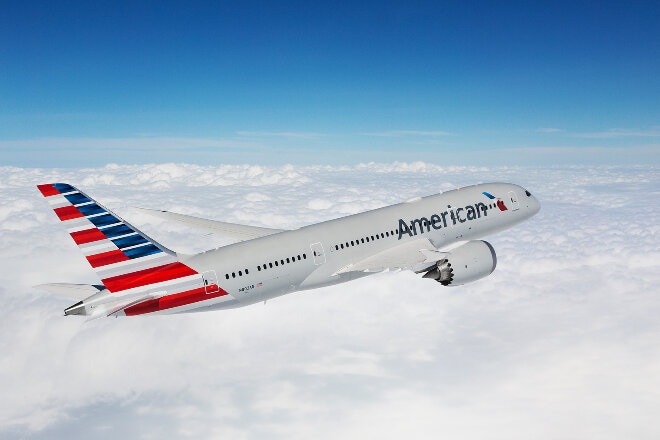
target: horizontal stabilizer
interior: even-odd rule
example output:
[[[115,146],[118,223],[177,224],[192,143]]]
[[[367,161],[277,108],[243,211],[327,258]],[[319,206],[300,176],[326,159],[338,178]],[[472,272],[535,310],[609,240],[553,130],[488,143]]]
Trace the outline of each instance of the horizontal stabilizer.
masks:
[[[177,213],[165,211],[134,207],[136,209],[150,215],[164,219],[168,221],[176,222],[192,228],[204,231],[208,233],[221,235],[243,241],[261,237],[285,231],[286,230],[245,225],[206,219]]]
[[[104,286],[99,286],[84,284],[56,283],[50,283],[33,286],[36,288],[69,299],[81,301],[106,289]]]

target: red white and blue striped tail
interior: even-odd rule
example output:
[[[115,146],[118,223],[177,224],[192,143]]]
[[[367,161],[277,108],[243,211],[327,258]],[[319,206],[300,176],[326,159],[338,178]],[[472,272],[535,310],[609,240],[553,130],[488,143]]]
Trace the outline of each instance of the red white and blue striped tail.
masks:
[[[103,283],[113,301],[121,300],[120,308],[112,310],[112,314],[142,314],[180,306],[227,294],[215,284],[211,285],[196,271],[178,260],[175,254],[141,232],[73,186],[65,183],[52,183],[37,186]],[[103,298],[104,303],[110,302]]]

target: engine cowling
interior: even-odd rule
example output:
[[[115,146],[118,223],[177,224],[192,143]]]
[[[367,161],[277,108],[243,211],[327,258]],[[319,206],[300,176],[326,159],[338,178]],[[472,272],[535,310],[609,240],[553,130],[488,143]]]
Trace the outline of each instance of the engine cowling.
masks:
[[[496,254],[493,247],[488,242],[479,240],[466,242],[467,243],[451,251],[447,257],[437,262],[435,266],[424,274],[422,278],[428,278],[433,279],[446,286],[455,286],[464,284],[475,281],[491,274],[495,269],[497,262]]]

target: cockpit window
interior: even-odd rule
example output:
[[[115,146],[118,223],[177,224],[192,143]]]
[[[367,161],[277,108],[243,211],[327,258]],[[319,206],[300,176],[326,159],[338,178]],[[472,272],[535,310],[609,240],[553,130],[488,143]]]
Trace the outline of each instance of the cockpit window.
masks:
[[[531,193],[527,190],[525,190],[525,194],[529,197],[531,197]]]

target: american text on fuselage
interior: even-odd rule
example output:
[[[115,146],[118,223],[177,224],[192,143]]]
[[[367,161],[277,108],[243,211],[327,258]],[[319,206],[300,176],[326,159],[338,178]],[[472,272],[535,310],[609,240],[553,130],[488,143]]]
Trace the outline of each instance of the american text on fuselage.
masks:
[[[399,219],[398,228],[398,237],[399,241],[404,235],[411,237],[417,235],[419,230],[420,234],[424,233],[424,228],[426,228],[426,232],[430,232],[431,228],[437,230],[448,227],[448,216],[451,224],[455,226],[458,222],[463,223],[478,219],[483,215],[484,217],[488,215],[488,209],[485,203],[479,202],[473,205],[469,205],[454,209],[449,206],[447,210],[433,214],[428,217],[423,217],[410,220],[408,224],[404,219]],[[460,215],[464,213],[464,217]]]

